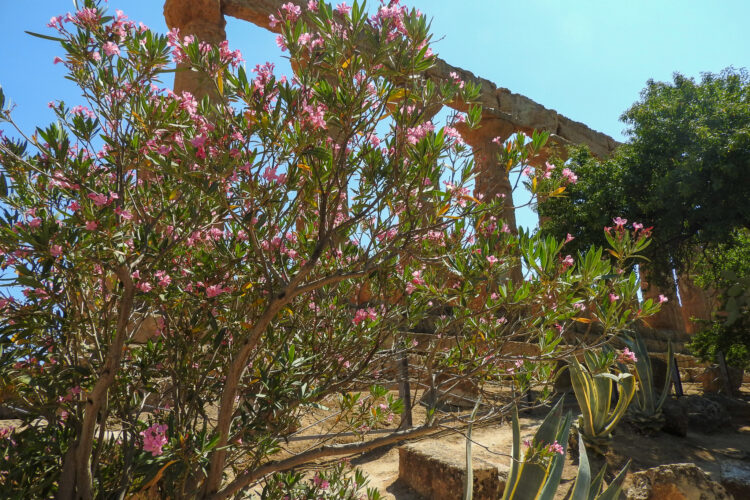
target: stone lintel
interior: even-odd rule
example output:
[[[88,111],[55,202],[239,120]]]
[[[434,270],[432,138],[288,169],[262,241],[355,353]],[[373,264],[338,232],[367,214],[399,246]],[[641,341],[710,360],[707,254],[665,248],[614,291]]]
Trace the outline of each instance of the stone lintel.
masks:
[[[426,77],[441,81],[450,80],[450,73],[455,72],[464,80],[480,86],[479,102],[483,107],[483,115],[506,123],[505,127],[515,132],[523,132],[529,134],[535,129],[550,132],[555,138],[555,142],[563,144],[582,144],[588,146],[593,154],[601,158],[607,158],[619,144],[614,139],[579,122],[570,119],[524,96],[501,87],[486,79],[476,76],[469,71],[449,64],[441,59],[437,59],[435,66],[425,72]],[[277,13],[282,5],[289,0],[221,0],[223,14],[247,21],[277,33],[279,28],[271,28],[268,21],[269,15]],[[449,106],[460,111],[466,111],[468,106],[464,102],[456,101]],[[295,0],[292,2],[303,7],[307,4],[302,0]]]

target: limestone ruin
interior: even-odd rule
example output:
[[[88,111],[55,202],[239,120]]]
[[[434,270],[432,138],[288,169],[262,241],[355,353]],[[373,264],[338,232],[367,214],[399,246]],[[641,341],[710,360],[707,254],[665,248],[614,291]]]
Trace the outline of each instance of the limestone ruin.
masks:
[[[450,72],[455,72],[465,81],[474,83],[481,89],[479,101],[483,108],[481,127],[475,130],[461,130],[463,139],[473,150],[478,171],[476,190],[486,196],[504,195],[508,209],[513,207],[512,188],[505,169],[498,166],[497,155],[499,145],[492,140],[497,137],[505,139],[518,132],[530,134],[535,130],[550,132],[549,155],[553,151],[563,152],[567,145],[585,145],[598,157],[605,158],[611,155],[619,143],[611,137],[549,109],[529,98],[511,91],[439,58],[436,65],[426,72],[426,76],[437,81],[448,81]],[[169,29],[178,28],[180,32],[213,43],[218,43],[226,39],[226,16],[237,18],[274,32],[279,32],[269,25],[269,16],[278,12],[285,0],[165,0],[164,15]],[[696,327],[690,318],[710,319],[713,297],[693,284],[689,276],[681,274],[679,285],[681,304],[674,291],[659,289],[653,286],[644,289],[644,298],[655,298],[662,294],[670,299],[658,314],[648,320],[654,330],[666,330],[682,334],[680,340],[687,340],[686,334],[695,333]],[[184,71],[176,73],[174,86],[175,92],[188,91],[199,97],[209,94],[211,87],[197,72]],[[511,229],[516,229],[514,210],[508,210],[507,222]],[[466,104],[454,101],[451,106],[460,111],[466,111]],[[293,0],[294,4],[303,5],[303,0]]]

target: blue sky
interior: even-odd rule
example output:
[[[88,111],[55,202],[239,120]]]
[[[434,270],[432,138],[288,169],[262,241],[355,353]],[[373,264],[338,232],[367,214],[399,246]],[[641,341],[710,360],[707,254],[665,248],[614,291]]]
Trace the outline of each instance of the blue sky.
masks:
[[[518,93],[523,94],[552,109],[621,140],[624,127],[618,118],[637,98],[648,79],[670,80],[673,71],[696,77],[703,71],[717,72],[730,65],[740,68],[750,66],[750,30],[746,27],[750,14],[750,0],[698,0],[461,0],[415,0],[404,4],[417,7],[433,19],[432,30],[438,42],[433,47],[443,59]],[[50,17],[72,10],[72,2],[65,0],[35,0],[31,2],[0,0],[0,82],[7,97],[17,104],[14,116],[24,130],[32,131],[34,126],[49,122],[52,118],[46,102],[61,98],[73,105],[77,100],[76,88],[63,78],[63,67],[51,64],[61,50],[55,43],[30,37],[23,30],[49,32],[45,26]],[[276,63],[282,72],[290,72],[271,34],[248,23],[228,18],[227,32],[231,47],[242,50],[248,68],[268,60]],[[142,21],[154,30],[165,31],[161,0],[109,0],[110,9],[120,8],[133,20]],[[531,223],[527,213],[521,217],[522,223]]]

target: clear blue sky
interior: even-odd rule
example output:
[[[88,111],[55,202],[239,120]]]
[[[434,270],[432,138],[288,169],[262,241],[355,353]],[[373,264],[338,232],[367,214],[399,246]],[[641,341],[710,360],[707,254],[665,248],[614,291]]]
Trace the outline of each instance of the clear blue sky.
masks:
[[[438,42],[433,47],[443,59],[532,99],[569,117],[621,140],[623,127],[618,117],[636,100],[647,79],[670,80],[674,71],[694,77],[705,71],[716,72],[730,65],[740,68],[750,66],[750,0],[698,0],[461,0],[415,0],[404,4],[419,8],[433,19],[432,30]],[[62,99],[72,104],[77,102],[76,90],[63,76],[63,67],[51,63],[62,51],[55,43],[25,35],[24,30],[50,33],[45,26],[50,17],[72,10],[72,2],[65,0],[0,0],[0,82],[7,96],[17,104],[14,116],[25,130],[32,131],[34,126],[48,122],[53,117],[45,105],[52,99]],[[290,71],[274,42],[274,35],[247,23],[228,18],[227,32],[231,47],[242,50],[248,68],[268,60],[275,62],[282,72]],[[166,31],[161,0],[109,0],[110,10],[121,9],[133,20],[142,21],[156,31]]]

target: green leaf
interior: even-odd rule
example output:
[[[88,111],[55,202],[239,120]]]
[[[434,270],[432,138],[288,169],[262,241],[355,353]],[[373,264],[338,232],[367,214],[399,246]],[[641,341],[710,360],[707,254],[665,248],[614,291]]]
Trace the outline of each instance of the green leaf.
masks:
[[[29,31],[25,31],[26,34],[39,38],[58,42],[65,42],[64,38],[55,37]]]

